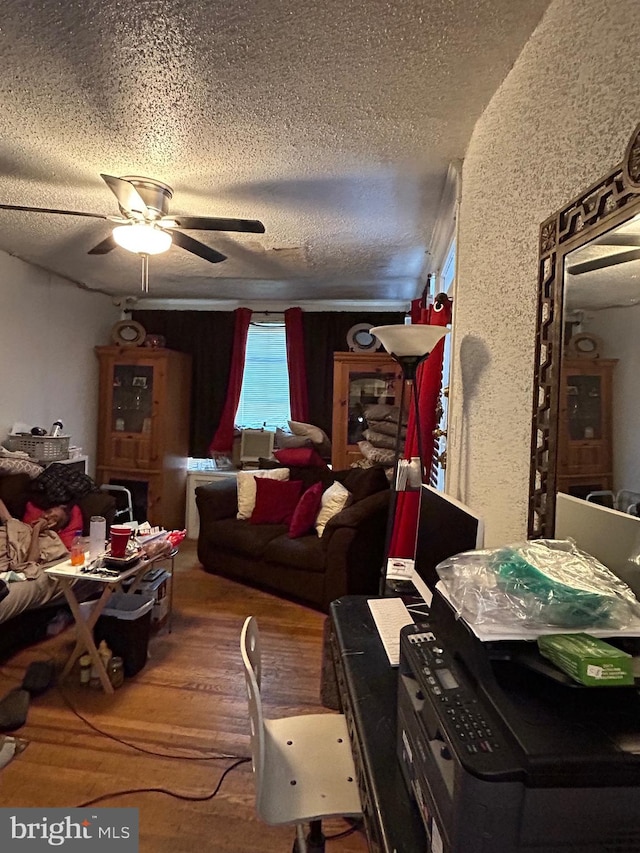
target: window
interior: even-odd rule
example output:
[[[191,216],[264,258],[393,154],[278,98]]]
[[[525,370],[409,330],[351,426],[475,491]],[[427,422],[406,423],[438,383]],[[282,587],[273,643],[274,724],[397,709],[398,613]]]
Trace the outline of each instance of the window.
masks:
[[[235,420],[238,427],[245,428],[259,428],[264,425],[271,430],[277,427],[286,428],[290,416],[290,405],[288,371],[286,353],[285,327],[283,322],[252,322],[249,327],[242,389]]]
[[[454,238],[450,245],[440,274],[438,292],[444,292],[453,298],[453,289],[455,277],[456,259],[456,242]],[[446,442],[443,437],[434,442],[434,455],[432,462],[430,483],[439,490],[444,491],[445,487],[445,471],[437,462],[437,455],[446,450]],[[443,389],[449,385],[451,358],[451,335],[447,335],[445,339],[443,356],[442,385]],[[441,393],[440,398],[443,411],[440,421],[439,427],[446,430],[448,426],[448,397]]]

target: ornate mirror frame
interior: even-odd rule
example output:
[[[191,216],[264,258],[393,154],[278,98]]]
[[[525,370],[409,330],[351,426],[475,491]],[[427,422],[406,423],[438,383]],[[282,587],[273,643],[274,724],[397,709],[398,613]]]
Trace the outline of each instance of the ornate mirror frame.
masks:
[[[540,230],[538,272],[538,302],[531,451],[528,532],[529,538],[553,537],[555,524],[555,501],[557,473],[558,421],[563,333],[563,307],[564,259],[567,254],[640,212],[640,124],[630,138],[623,161],[601,180],[542,223]]]

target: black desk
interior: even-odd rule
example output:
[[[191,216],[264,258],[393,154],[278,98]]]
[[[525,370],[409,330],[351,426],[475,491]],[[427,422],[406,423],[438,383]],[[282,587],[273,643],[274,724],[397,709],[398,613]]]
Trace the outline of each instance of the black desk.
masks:
[[[331,625],[331,644],[342,708],[347,719],[370,847],[373,853],[424,853],[429,850],[428,840],[416,806],[407,790],[396,754],[397,669],[390,666],[369,610],[366,596],[347,596],[333,602],[330,609]]]

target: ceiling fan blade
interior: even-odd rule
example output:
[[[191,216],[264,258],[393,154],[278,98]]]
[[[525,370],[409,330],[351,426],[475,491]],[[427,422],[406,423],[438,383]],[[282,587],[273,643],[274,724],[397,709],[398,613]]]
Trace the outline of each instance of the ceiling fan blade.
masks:
[[[640,259],[640,249],[636,249],[629,251],[594,259],[573,265],[568,267],[567,272],[573,275],[577,275],[588,272]]]
[[[116,197],[120,208],[125,212],[129,213],[133,212],[138,213],[146,219],[152,218],[151,213],[144,201],[134,186],[130,181],[101,173],[101,177],[105,181]]]
[[[592,241],[592,245],[626,246],[627,247],[640,246],[640,235],[628,234],[618,234],[608,235],[606,234]]]
[[[233,231],[251,233],[265,233],[265,227],[261,221],[254,220],[227,218],[172,215],[170,218],[180,229],[193,230]]]
[[[170,232],[174,244],[212,263],[217,263],[226,260],[226,256],[214,249],[178,231],[171,230]]]
[[[0,209],[42,213],[48,213],[64,215],[80,216],[93,218],[97,218],[105,220],[108,218],[104,215],[70,210],[23,206],[4,204],[0,204]]]
[[[118,247],[112,235],[110,235],[94,247],[93,249],[89,250],[88,254],[97,255],[102,255],[107,253]]]

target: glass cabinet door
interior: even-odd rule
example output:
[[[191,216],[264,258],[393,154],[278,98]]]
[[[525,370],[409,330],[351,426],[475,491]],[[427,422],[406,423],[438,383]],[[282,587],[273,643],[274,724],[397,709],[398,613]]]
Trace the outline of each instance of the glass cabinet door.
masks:
[[[374,404],[396,405],[396,374],[393,370],[388,372],[372,371],[356,371],[349,372],[348,387],[348,407],[347,444],[352,446],[363,439],[363,432],[369,427],[365,415],[367,408]]]
[[[342,470],[362,462],[363,457],[359,443],[364,440],[364,433],[371,428],[367,420],[367,411],[377,427],[376,432],[383,432],[379,423],[391,419],[393,423],[389,438],[392,449],[396,432],[397,411],[389,412],[390,407],[399,406],[402,386],[402,374],[399,366],[387,353],[367,353],[335,352],[334,357],[334,376],[332,432],[332,465],[335,470]],[[374,405],[378,409],[375,414],[370,412]],[[408,392],[406,398],[411,399]]]
[[[115,364],[113,368],[112,381],[112,398],[111,427],[113,432],[119,432],[141,434],[151,433],[153,394],[154,368],[149,365],[123,364]]]
[[[591,491],[609,490],[613,488],[613,454],[612,421],[613,377],[616,359],[600,359],[575,361],[567,359],[563,365],[559,420],[557,464],[557,490],[583,498]]]
[[[567,423],[570,440],[602,439],[602,381],[600,375],[582,375],[568,375],[566,380],[567,406]]]

